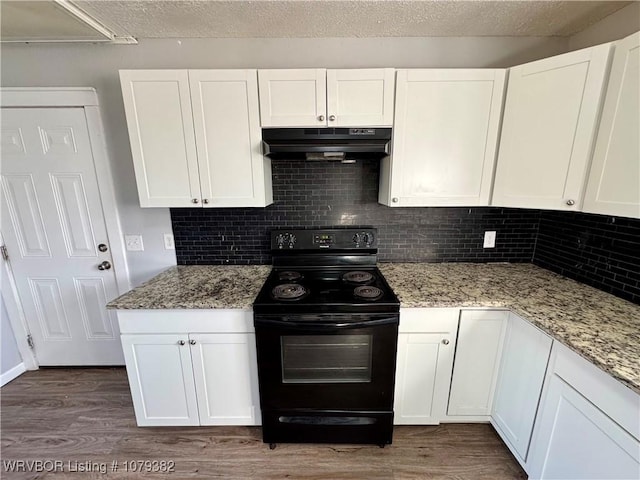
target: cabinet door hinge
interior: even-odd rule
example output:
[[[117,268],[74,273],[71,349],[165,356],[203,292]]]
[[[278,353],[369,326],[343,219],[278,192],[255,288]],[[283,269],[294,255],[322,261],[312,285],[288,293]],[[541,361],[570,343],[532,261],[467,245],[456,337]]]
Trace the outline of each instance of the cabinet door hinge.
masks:
[[[5,261],[8,261],[9,259],[8,251],[5,245],[1,245],[3,246],[0,246],[0,251],[2,256]]]
[[[27,342],[28,346],[32,349],[34,349],[34,343],[33,338],[31,334],[28,334],[27,337]]]

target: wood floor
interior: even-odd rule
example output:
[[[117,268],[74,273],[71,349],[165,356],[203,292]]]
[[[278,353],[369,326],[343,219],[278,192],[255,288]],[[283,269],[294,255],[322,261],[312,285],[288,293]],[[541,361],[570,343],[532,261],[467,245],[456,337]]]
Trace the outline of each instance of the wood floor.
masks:
[[[451,424],[434,427],[395,427],[393,445],[382,449],[376,446],[282,444],[272,451],[261,440],[260,427],[136,428],[125,370],[120,368],[98,368],[94,369],[45,369],[27,373],[0,389],[1,453],[0,479],[134,479],[138,478],[197,479],[361,479],[366,480],[389,479],[524,479],[526,475],[490,426],[478,424]],[[133,473],[124,471],[129,461],[175,461],[173,473]],[[44,463],[42,472],[10,472],[7,462],[15,460],[46,460],[60,463]],[[116,473],[111,469],[115,461],[118,467]],[[146,465],[160,467],[160,463]]]

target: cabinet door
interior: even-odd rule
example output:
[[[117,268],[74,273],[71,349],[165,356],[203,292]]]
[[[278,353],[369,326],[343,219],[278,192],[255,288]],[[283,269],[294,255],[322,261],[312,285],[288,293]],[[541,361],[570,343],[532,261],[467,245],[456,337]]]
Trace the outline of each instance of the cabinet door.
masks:
[[[509,78],[492,204],[500,206],[565,210],[577,210],[581,208],[585,182],[595,136],[611,45],[606,44],[514,67],[509,70]]]
[[[585,198],[583,211],[595,213],[640,218],[640,57],[640,32],[615,43],[615,52],[599,129]]]
[[[260,425],[256,351],[254,334],[245,333],[241,334],[193,334],[189,335],[201,425]]]
[[[271,173],[269,161],[264,159],[261,148],[261,131],[259,118],[257,76],[256,70],[190,70],[189,75],[202,198],[205,207],[252,207],[265,206],[271,202]]]
[[[480,311],[462,311],[459,325],[448,409],[448,415],[465,416],[490,416],[492,404],[493,399],[509,312],[505,311]]]
[[[140,202],[141,207],[185,207],[196,206],[193,202],[201,199],[188,76],[187,70],[121,70],[120,75],[125,111]]]
[[[637,480],[640,476],[640,445],[638,441],[584,397],[556,375],[551,376],[536,424],[536,437],[529,463],[530,478],[541,479],[610,480],[632,479]]]
[[[445,415],[452,369],[457,323],[457,312],[450,309],[436,309],[433,315],[426,309],[409,309],[414,316],[422,316],[421,320],[422,328],[427,328],[431,333],[399,333],[396,374],[394,410],[394,424],[438,424]],[[417,319],[407,318],[408,314],[401,312],[401,330],[411,324],[418,324]],[[403,328],[403,315],[409,321]]]
[[[281,70],[258,70],[260,101],[261,127],[319,127],[327,125],[326,112],[326,69],[283,69]]]
[[[401,70],[397,72],[396,87],[396,103],[392,157],[382,162],[379,202],[391,206],[436,206],[440,205],[461,206],[488,205],[491,191],[504,88],[505,70],[468,70],[464,69],[446,70]]]
[[[138,426],[176,426],[199,425],[197,402],[187,335],[122,335],[121,337],[130,387]]]
[[[517,458],[523,463],[526,458],[551,347],[552,339],[531,324],[514,314],[510,314],[505,338],[501,363],[493,404],[491,422]]]
[[[386,69],[351,69],[327,70],[327,105],[328,125],[340,127],[359,126],[391,126],[393,122],[394,84],[394,69],[388,68]]]

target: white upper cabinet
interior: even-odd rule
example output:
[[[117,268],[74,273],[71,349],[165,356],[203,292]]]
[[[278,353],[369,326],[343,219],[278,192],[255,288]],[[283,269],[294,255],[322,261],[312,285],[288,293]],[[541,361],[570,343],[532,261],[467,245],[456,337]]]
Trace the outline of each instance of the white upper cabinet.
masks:
[[[393,122],[394,100],[394,68],[384,69],[349,69],[327,70],[327,102],[328,126],[344,127],[355,126],[391,126]]]
[[[124,104],[141,207],[185,207],[192,206],[192,201],[201,197],[190,95],[188,74],[186,70],[126,70],[120,72]]]
[[[498,206],[551,209],[556,210],[580,210],[598,121],[611,44],[605,44],[521,65],[510,69],[504,116],[492,203]]]
[[[253,207],[266,206],[272,202],[270,161],[262,157],[256,70],[125,70],[120,72],[124,102],[141,207]]]
[[[397,71],[396,100],[392,157],[382,160],[379,196],[379,202],[389,206],[465,206],[488,205],[491,192],[505,81],[505,69],[418,69]]]
[[[640,50],[640,31],[616,43],[612,66],[592,163],[584,204],[583,211],[595,213],[640,218]]]
[[[393,119],[394,69],[346,69],[336,70],[314,69],[282,69],[258,71],[259,83],[261,123],[263,127],[329,127],[391,126]]]
[[[203,205],[211,207],[237,207],[264,206],[272,202],[270,161],[261,154],[261,131],[259,120],[257,78],[255,70],[190,70],[189,74],[202,199]]]

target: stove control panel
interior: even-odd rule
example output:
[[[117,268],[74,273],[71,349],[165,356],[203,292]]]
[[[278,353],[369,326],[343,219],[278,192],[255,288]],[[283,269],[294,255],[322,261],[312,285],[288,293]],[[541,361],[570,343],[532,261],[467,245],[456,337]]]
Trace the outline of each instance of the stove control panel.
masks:
[[[360,228],[356,229],[328,229],[306,230],[275,230],[271,232],[271,250],[333,250],[337,249],[344,250],[373,249],[377,249],[377,230],[374,228]]]

